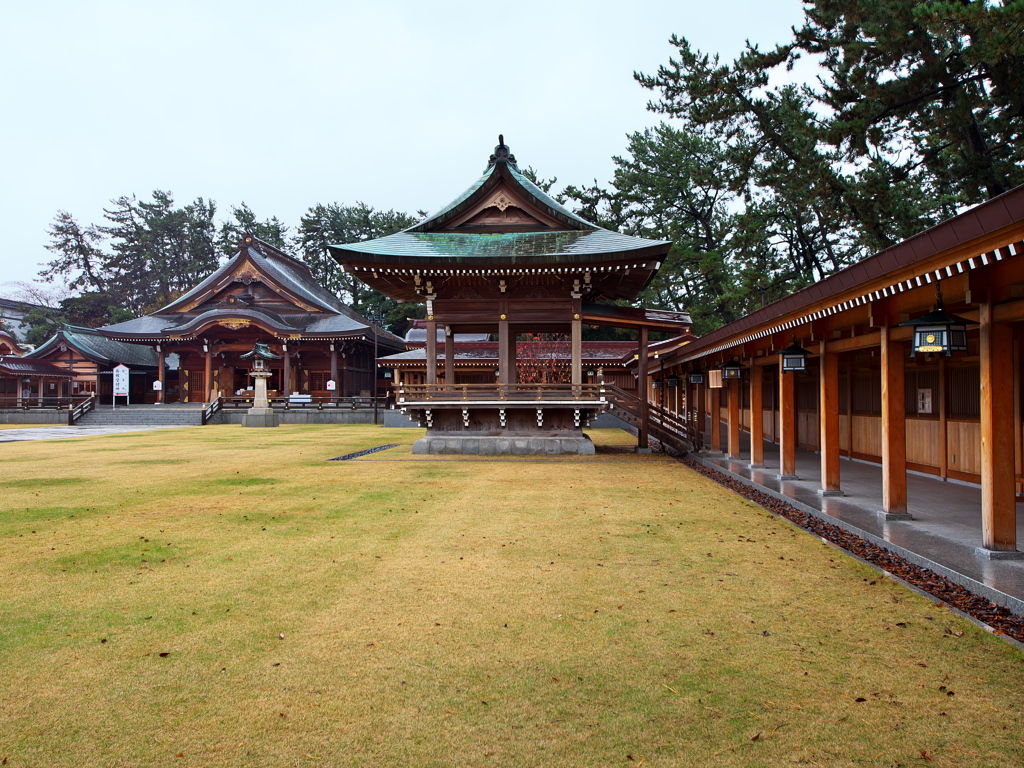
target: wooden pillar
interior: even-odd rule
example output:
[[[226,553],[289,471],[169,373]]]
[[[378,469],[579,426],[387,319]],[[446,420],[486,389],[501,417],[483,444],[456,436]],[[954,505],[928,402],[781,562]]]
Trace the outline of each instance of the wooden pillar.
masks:
[[[707,388],[705,383],[698,385],[693,385],[694,406],[696,413],[696,419],[698,427],[699,439],[700,444],[699,448],[703,449],[704,443],[703,436],[707,427],[707,403],[706,399],[707,395]]]
[[[826,352],[826,344],[824,340],[820,343],[819,400],[819,442],[821,466],[821,495],[841,495],[840,485],[839,412],[839,373],[838,354]]]
[[[289,397],[291,393],[291,353],[286,346],[283,352],[284,361],[283,362],[283,370],[282,393],[284,397]]]
[[[499,361],[498,370],[498,383],[503,385],[511,383],[510,372],[514,364],[514,360],[510,358],[510,329],[507,319],[501,319],[498,324],[498,357]]]
[[[715,387],[710,387],[710,412],[709,416],[711,440],[711,448],[713,452],[720,453],[722,449],[720,416],[721,408],[721,388]]]
[[[779,367],[779,415],[780,427],[779,431],[780,453],[780,479],[796,479],[796,440],[795,373],[785,373],[782,369],[782,360],[780,354]]]
[[[38,401],[37,406],[42,407],[44,403],[43,399],[45,395],[45,381],[44,377],[40,376],[38,380],[37,393]]]
[[[574,386],[582,384],[582,323],[578,300],[574,301],[575,313],[571,325],[571,382]]]
[[[206,394],[204,399],[208,402],[210,402],[210,394],[213,390],[212,385],[212,351],[210,345],[206,343],[205,348],[205,360],[204,387]]]
[[[979,305],[980,339],[982,534],[983,549],[995,552],[1012,552],[1016,550],[1016,523],[1014,485],[1014,461],[1013,348],[1012,327],[994,322],[994,305],[990,298]]]
[[[649,406],[647,393],[648,351],[648,330],[645,326],[639,330],[639,349],[637,378],[640,415],[640,426],[638,432],[638,450],[645,451],[649,449],[648,431],[649,427]]]
[[[947,409],[946,399],[947,395],[947,387],[946,383],[947,373],[946,360],[945,356],[939,355],[939,362],[937,404],[939,423],[939,476],[945,480],[948,476],[948,463],[949,455]]]
[[[158,360],[158,380],[160,383],[160,388],[157,392],[156,399],[156,403],[160,404],[164,403],[164,392],[166,387],[165,378],[165,361],[162,349],[162,345],[158,344],[156,348]]]
[[[437,329],[435,320],[428,319],[426,325],[426,381],[427,385],[436,385],[437,381],[436,331]]]
[[[891,339],[892,328],[888,325],[881,327],[881,347],[882,473],[883,513],[894,519],[907,519],[906,437],[905,416],[905,369],[903,344]]]
[[[337,402],[339,391],[340,382],[338,380],[338,359],[337,344],[330,344],[330,379],[334,382],[335,390],[331,394],[333,402]]]
[[[742,393],[741,380],[731,379],[727,382],[729,390],[727,420],[727,441],[728,457],[733,458],[739,458],[740,454],[740,408]]]
[[[445,385],[450,388],[455,385],[454,356],[454,335],[451,326],[446,325],[444,338],[445,354],[444,370],[445,376]]]
[[[750,466],[756,468],[764,466],[763,431],[763,367],[755,364],[753,358],[750,363],[750,437],[751,447]]]

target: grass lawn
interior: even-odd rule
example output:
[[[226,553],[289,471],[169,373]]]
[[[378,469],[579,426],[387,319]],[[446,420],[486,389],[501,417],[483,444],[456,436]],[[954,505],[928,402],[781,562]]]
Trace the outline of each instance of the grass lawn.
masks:
[[[227,425],[0,445],[0,662],[0,759],[14,766],[686,766],[867,765],[1004,766],[1024,764],[1024,653],[665,458],[633,456],[623,432],[595,431],[598,457],[431,459],[409,454],[418,431],[355,426],[291,426],[257,431]],[[402,446],[344,463],[324,460],[384,443]]]

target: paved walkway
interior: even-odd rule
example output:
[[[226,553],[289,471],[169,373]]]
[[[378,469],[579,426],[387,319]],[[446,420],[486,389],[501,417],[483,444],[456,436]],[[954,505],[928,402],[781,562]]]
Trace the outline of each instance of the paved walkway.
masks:
[[[44,426],[4,429],[0,429],[0,443],[21,441],[44,440],[78,437],[85,437],[108,434],[154,430],[158,429],[183,428],[183,425],[133,425],[111,426],[90,426],[42,425]]]
[[[976,551],[981,545],[981,487],[908,472],[908,510],[913,519],[909,521],[886,521],[878,514],[882,507],[880,465],[843,458],[840,462],[842,497],[824,497],[820,495],[820,457],[818,453],[797,449],[797,481],[780,481],[779,445],[765,442],[765,468],[752,469],[749,465],[749,434],[744,432],[740,460],[707,453],[690,454],[695,458],[791,503],[804,511],[836,524],[913,562],[933,570],[1020,615],[1024,615],[1024,560],[992,560]],[[1017,503],[1018,549],[1024,542],[1024,504]]]

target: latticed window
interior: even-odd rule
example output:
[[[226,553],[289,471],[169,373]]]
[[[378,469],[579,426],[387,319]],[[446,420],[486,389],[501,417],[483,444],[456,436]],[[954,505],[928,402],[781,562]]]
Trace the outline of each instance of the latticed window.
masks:
[[[330,371],[319,370],[309,371],[309,389],[313,391],[327,391],[327,383],[330,379]]]
[[[976,367],[954,367],[948,369],[948,381],[949,417],[956,419],[980,419],[980,369]],[[1012,414],[1008,414],[1006,418],[1012,418]]]

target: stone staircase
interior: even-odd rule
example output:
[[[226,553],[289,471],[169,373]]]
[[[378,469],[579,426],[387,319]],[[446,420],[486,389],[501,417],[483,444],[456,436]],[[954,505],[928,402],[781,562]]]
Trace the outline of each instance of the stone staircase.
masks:
[[[100,426],[200,426],[202,420],[203,404],[191,404],[118,406],[115,411],[110,405],[100,405],[79,419],[75,425],[95,427]]]

